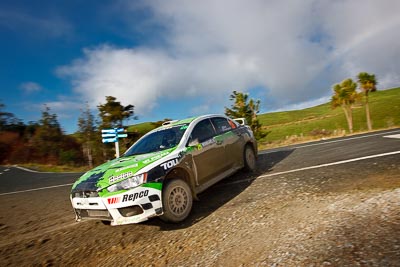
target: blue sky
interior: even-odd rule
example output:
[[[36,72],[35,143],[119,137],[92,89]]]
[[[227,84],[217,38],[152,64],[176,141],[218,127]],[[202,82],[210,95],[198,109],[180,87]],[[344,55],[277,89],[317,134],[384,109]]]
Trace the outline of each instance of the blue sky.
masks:
[[[154,121],[166,118],[181,118],[207,113],[222,113],[225,106],[230,106],[229,95],[234,90],[248,92],[252,98],[261,99],[262,112],[302,108],[329,101],[332,85],[348,77],[354,78],[361,70],[376,74],[381,89],[400,86],[400,1],[394,0],[310,1],[219,0],[189,1],[179,0],[95,1],[4,1],[0,2],[0,71],[1,101],[7,109],[25,122],[38,121],[45,104],[57,115],[62,127],[68,134],[75,131],[80,110],[87,101],[96,115],[96,106],[105,101],[105,96],[112,95],[125,105],[133,104],[140,121]]]

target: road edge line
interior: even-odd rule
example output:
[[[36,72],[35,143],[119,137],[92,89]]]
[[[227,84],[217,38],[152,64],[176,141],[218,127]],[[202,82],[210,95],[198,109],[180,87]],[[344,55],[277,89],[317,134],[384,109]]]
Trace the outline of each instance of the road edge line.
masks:
[[[25,190],[17,191],[12,192],[0,193],[0,196],[16,194],[20,193],[24,193],[29,192],[42,190],[56,188],[60,187],[69,186],[73,185],[73,183],[69,183],[71,184],[66,184],[51,186],[39,188]]]

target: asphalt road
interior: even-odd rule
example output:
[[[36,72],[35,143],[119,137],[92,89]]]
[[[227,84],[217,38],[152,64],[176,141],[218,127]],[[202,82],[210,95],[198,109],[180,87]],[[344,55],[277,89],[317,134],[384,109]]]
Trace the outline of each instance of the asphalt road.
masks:
[[[400,129],[392,129],[392,130],[377,132],[370,134],[366,134],[327,140],[291,146],[270,150],[260,151],[258,166],[261,175],[270,175],[278,173],[292,172],[298,170],[303,171],[317,167],[323,167],[331,164],[338,165],[353,161],[363,160],[369,158],[381,157],[390,155],[400,153]],[[0,195],[15,194],[15,198],[20,193],[38,190],[43,190],[43,194],[46,194],[46,190],[59,187],[70,187],[82,173],[51,173],[35,172],[20,168],[0,166]]]
[[[45,190],[42,188],[48,188],[48,191],[55,187],[62,186],[67,186],[77,180],[81,174],[79,173],[51,173],[37,172],[22,168],[18,167],[8,167],[0,166],[0,181],[1,185],[0,190],[0,195],[2,194],[15,193],[21,191],[26,192],[24,191],[38,190]]]
[[[0,233],[4,237],[0,242],[0,265],[15,264],[30,265],[30,261],[40,265],[74,264],[81,262],[76,258],[81,254],[94,260],[99,256],[98,251],[106,251],[110,249],[109,244],[100,244],[99,240],[114,238],[116,243],[125,242],[134,249],[141,246],[160,246],[153,240],[170,239],[181,239],[180,230],[188,228],[189,233],[197,231],[196,224],[207,229],[198,230],[210,239],[214,234],[207,235],[207,230],[212,223],[219,221],[215,219],[204,224],[199,222],[220,212],[224,212],[223,206],[229,214],[239,213],[241,206],[247,205],[247,209],[251,208],[252,202],[259,201],[260,197],[279,195],[280,199],[285,195],[277,189],[288,190],[293,193],[311,189],[316,192],[328,191],[339,180],[348,184],[357,183],[357,176],[397,174],[400,167],[400,128],[392,130],[291,146],[259,152],[258,169],[256,174],[250,175],[240,172],[222,181],[200,195],[200,201],[195,203],[192,214],[185,223],[174,226],[164,224],[154,219],[145,224],[116,227],[105,227],[93,222],[75,223],[69,197],[69,193],[72,183],[81,175],[76,173],[43,173],[33,172],[14,167],[0,167],[0,199],[3,203],[0,207]],[[143,265],[150,265],[154,259],[147,261],[143,258]],[[159,229],[169,232],[171,234],[161,234]],[[51,259],[49,263],[41,259]],[[96,265],[96,260],[91,264]],[[241,199],[241,195],[246,197]]]
[[[326,164],[345,164],[347,161],[362,160],[369,158],[377,158],[394,154],[400,153],[400,129],[392,129],[392,130],[377,132],[370,134],[359,135],[315,142],[269,150],[260,151],[258,167],[261,175],[295,171],[310,168],[314,168]],[[82,173],[51,173],[35,172],[20,168],[0,166],[0,195],[15,194],[21,193],[34,190],[50,190],[57,187],[69,187]]]

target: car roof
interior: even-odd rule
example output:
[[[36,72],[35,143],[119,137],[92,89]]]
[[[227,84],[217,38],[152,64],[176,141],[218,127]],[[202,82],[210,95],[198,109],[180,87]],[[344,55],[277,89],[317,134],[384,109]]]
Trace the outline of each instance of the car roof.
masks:
[[[227,118],[225,115],[217,114],[207,114],[205,115],[197,116],[179,120],[174,120],[165,122],[163,125],[151,131],[155,131],[172,127],[184,124],[189,124],[195,121],[199,121],[206,118],[218,117],[222,117]]]

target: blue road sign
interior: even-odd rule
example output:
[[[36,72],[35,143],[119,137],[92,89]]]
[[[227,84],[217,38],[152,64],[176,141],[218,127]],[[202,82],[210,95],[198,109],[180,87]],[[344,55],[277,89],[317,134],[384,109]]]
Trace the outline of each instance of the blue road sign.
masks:
[[[116,134],[114,133],[106,133],[102,134],[103,139],[104,138],[111,137],[116,137]]]
[[[114,133],[115,135],[116,131],[115,129],[102,129],[101,132],[104,133],[111,133],[109,134]]]
[[[118,138],[113,137],[115,138],[103,138],[102,141],[104,143],[111,143],[119,141],[116,139]]]
[[[118,134],[117,137],[120,138],[124,138],[128,136],[127,134]]]

